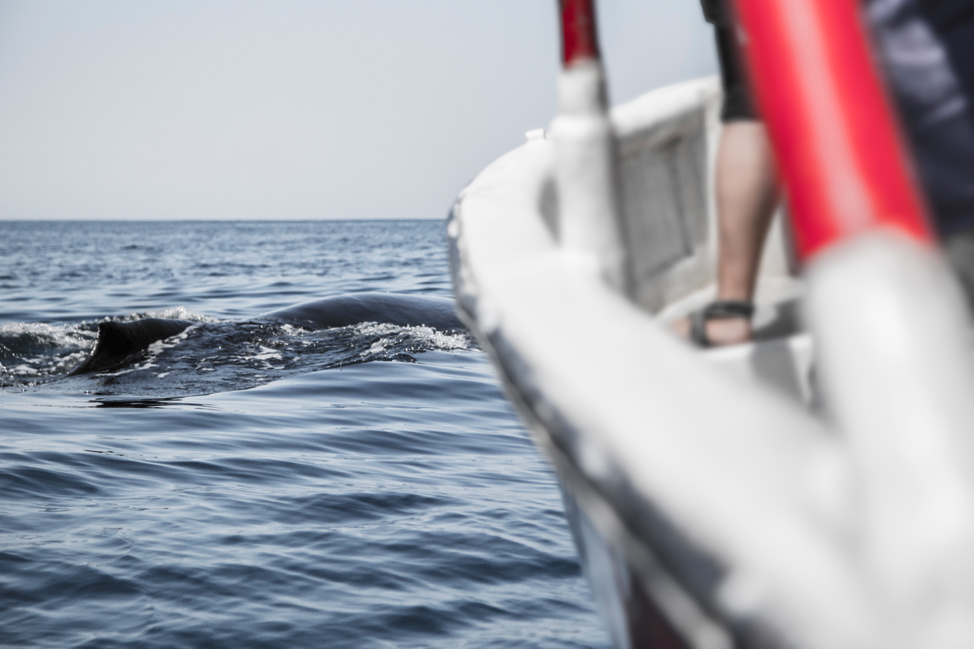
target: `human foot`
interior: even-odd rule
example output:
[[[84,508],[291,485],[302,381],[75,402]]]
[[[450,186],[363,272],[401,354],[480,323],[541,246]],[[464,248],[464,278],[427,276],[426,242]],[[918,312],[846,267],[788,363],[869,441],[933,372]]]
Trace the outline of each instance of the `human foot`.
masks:
[[[737,300],[717,300],[695,312],[689,317],[679,322],[674,327],[678,334],[701,347],[714,347],[745,343],[751,339],[751,328],[750,319],[755,308],[751,302]]]

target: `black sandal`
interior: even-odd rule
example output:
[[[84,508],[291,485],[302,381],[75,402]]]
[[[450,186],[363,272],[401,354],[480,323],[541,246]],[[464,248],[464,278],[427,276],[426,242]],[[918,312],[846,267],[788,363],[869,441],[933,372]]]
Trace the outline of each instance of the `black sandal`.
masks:
[[[740,300],[716,300],[691,315],[690,340],[701,348],[711,347],[712,343],[707,336],[706,325],[708,321],[725,319],[744,318],[750,320],[753,315],[755,308],[752,302]]]

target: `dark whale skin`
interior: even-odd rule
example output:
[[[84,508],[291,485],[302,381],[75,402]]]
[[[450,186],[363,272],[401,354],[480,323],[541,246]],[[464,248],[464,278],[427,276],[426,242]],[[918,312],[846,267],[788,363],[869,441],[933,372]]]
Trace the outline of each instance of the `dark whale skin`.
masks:
[[[153,343],[179,334],[194,323],[189,321],[169,319],[147,318],[129,322],[103,322],[98,324],[98,336],[95,348],[90,356],[70,373],[71,376],[110,369],[123,364],[131,356],[147,348]]]
[[[427,326],[443,331],[466,329],[454,312],[452,300],[436,297],[378,293],[360,293],[343,295],[305,302],[259,315],[248,322],[282,322],[314,330],[345,326],[367,322],[387,323],[399,326]],[[99,322],[98,340],[90,356],[68,375],[72,376],[112,369],[121,365],[128,359],[153,343],[178,334],[195,323],[189,321],[148,318],[130,322]]]
[[[259,315],[253,320],[283,322],[313,329],[322,329],[352,325],[367,322],[385,323],[400,326],[428,326],[442,331],[466,329],[455,314],[452,300],[444,298],[398,294],[372,293],[342,295],[305,302]]]

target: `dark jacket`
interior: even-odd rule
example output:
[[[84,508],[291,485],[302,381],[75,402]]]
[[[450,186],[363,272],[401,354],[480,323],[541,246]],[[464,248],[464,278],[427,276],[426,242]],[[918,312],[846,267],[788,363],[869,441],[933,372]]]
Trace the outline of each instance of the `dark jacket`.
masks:
[[[917,3],[920,10],[942,41],[955,71],[964,87],[969,101],[974,102],[974,0],[923,0]]]

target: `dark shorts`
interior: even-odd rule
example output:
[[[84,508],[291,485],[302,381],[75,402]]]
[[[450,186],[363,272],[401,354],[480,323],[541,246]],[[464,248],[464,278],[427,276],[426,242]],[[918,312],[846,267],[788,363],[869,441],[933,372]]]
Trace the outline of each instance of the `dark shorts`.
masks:
[[[739,53],[733,39],[732,28],[715,25],[717,48],[724,98],[721,113],[721,121],[726,122],[758,119],[745,69],[740,60]]]
[[[714,25],[724,98],[721,114],[721,121],[726,122],[742,120],[758,120],[744,66],[741,63],[738,49],[734,40],[733,25],[721,0],[700,0],[705,19]]]

